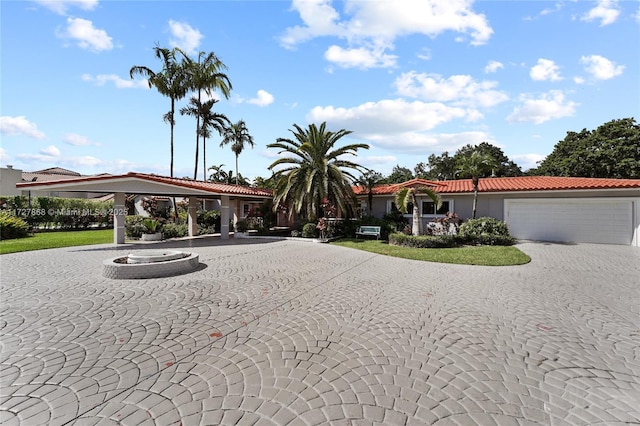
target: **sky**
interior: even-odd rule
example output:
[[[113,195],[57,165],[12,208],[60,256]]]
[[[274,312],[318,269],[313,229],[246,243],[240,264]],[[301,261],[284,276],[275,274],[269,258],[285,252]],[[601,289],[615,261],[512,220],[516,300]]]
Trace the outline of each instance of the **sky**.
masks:
[[[159,72],[162,63],[154,56],[154,46],[179,47],[195,58],[200,51],[215,53],[226,66],[233,89],[228,99],[216,93],[216,108],[233,122],[243,119],[256,144],[239,155],[239,173],[250,179],[272,176],[268,166],[280,157],[278,150],[266,148],[278,138],[292,138],[292,126],[326,122],[328,130],[352,130],[340,143],[366,143],[371,147],[348,159],[388,176],[396,165],[412,169],[431,155],[454,151],[467,144],[492,143],[526,171],[545,158],[569,131],[591,130],[611,120],[640,116],[640,2],[608,0],[590,1],[353,0],[233,1],[116,1],[112,0],[0,1],[0,165],[30,171],[59,166],[85,174],[141,172],[170,175],[170,127],[161,119],[170,108],[170,100],[149,87],[143,77],[129,78],[130,67],[141,64]],[[176,114],[174,172],[175,177],[193,177],[196,119]],[[221,139],[216,133],[207,142],[207,167],[223,165],[225,170],[235,170],[235,158],[229,146],[219,147]],[[201,156],[197,178],[204,177]],[[177,103],[177,110],[187,104],[188,97]]]

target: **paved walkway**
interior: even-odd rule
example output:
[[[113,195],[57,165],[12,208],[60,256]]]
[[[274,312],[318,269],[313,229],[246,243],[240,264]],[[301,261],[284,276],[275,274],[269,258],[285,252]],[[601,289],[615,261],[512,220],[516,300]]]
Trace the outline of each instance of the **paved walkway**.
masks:
[[[199,252],[203,268],[191,274],[172,278],[126,281],[111,280],[101,277],[101,261],[132,249],[109,245],[60,249],[1,256],[0,329],[0,424],[5,425],[346,425],[548,425],[639,424],[640,416],[640,250],[622,246],[526,244],[518,246],[533,258],[531,264],[515,267],[484,267],[437,264],[396,259],[329,245],[287,241],[203,239],[165,245]]]

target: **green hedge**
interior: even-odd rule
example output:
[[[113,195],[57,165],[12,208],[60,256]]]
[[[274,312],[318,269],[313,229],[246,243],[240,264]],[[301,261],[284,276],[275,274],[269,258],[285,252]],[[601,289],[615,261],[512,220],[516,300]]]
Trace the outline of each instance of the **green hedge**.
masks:
[[[419,236],[407,235],[403,233],[393,233],[389,235],[389,244],[414,248],[442,248],[457,247],[464,244],[464,240],[455,235],[423,236]]]

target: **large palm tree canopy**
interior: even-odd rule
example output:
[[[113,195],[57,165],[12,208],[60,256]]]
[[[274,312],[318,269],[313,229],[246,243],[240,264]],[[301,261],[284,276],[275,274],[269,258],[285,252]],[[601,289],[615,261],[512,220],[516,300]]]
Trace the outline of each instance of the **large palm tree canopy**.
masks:
[[[162,61],[162,69],[158,73],[145,66],[133,66],[130,70],[130,78],[134,78],[136,74],[146,77],[150,88],[155,87],[159,93],[171,99],[171,107],[170,111],[163,115],[163,120],[170,124],[171,133],[170,144],[171,163],[170,164],[170,174],[173,178],[174,149],[175,101],[181,99],[186,96],[187,90],[185,69],[181,64],[176,61],[176,49],[171,50],[157,46],[154,48],[155,56]]]
[[[245,144],[253,148],[255,144],[252,137],[247,129],[246,124],[243,120],[240,120],[236,123],[234,123],[227,127],[223,133],[223,139],[219,146],[222,147],[228,144],[231,144],[231,148],[235,155],[236,165],[236,184],[238,184],[239,175],[238,170],[238,157],[243,150],[244,150]]]
[[[266,147],[280,149],[279,154],[287,153],[291,156],[276,159],[269,167],[270,171],[278,168],[276,172],[277,179],[274,194],[274,209],[283,206],[297,213],[304,211],[309,220],[314,220],[318,217],[323,200],[328,200],[346,213],[352,210],[355,204],[355,196],[351,185],[357,178],[350,172],[367,170],[358,164],[342,158],[346,155],[357,155],[358,148],[369,149],[368,145],[363,143],[351,144],[336,148],[336,143],[343,137],[353,133],[344,129],[334,132],[326,131],[326,123],[322,123],[319,127],[312,123],[306,130],[295,124],[292,131],[295,139],[280,138]]]

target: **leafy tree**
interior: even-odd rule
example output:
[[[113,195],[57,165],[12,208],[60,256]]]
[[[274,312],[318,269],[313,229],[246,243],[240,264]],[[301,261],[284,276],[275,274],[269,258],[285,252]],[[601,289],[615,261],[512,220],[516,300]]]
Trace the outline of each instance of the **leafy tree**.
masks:
[[[383,177],[380,173],[370,170],[361,175],[355,182],[357,186],[361,187],[367,193],[368,205],[368,215],[372,216],[373,190],[375,186],[379,184],[383,181]]]
[[[228,100],[232,85],[227,75],[223,71],[227,69],[226,65],[212,52],[207,53],[202,51],[198,53],[197,60],[192,59],[184,52],[176,47],[176,51],[180,52],[184,59],[184,66],[187,79],[186,84],[189,89],[197,92],[196,101],[192,100],[191,104],[196,107],[193,114],[196,118],[196,141],[195,156],[194,179],[197,179],[199,148],[199,137],[203,136],[201,122],[204,118],[204,112],[202,98],[203,90],[209,97],[217,89]],[[203,172],[206,181],[206,160],[204,160]],[[209,114],[213,104],[215,101],[209,106]],[[203,150],[205,141],[203,137]]]
[[[171,157],[170,166],[170,176],[173,177],[174,151],[175,102],[185,97],[188,90],[187,85],[187,77],[184,66],[176,60],[176,49],[171,50],[157,46],[154,48],[155,56],[162,61],[162,69],[156,73],[146,66],[133,66],[130,70],[130,79],[138,74],[146,77],[150,88],[155,87],[158,92],[164,96],[169,97],[171,101],[171,110],[163,115],[163,120],[170,124],[171,133],[170,142],[170,153]]]
[[[237,122],[232,124],[225,129],[223,133],[223,138],[220,147],[230,144],[231,148],[235,155],[236,175],[236,184],[238,184],[239,173],[238,172],[238,158],[242,151],[244,150],[245,144],[253,148],[255,144],[252,137],[247,129],[246,124],[242,119]]]
[[[568,132],[564,140],[558,142],[551,153],[543,160],[537,168],[528,172],[533,175],[611,178],[640,178],[640,127],[632,117],[610,121],[591,131],[584,129],[580,132]]]
[[[252,187],[266,189],[274,189],[275,185],[275,179],[273,176],[268,178],[264,178],[260,176],[258,176],[253,180],[252,185]]]
[[[409,188],[405,187],[396,192],[395,197],[395,204],[402,213],[406,213],[412,209],[412,233],[414,236],[418,236],[422,234],[422,222],[420,216],[420,210],[417,198],[417,194],[423,194],[427,196],[440,208],[441,202],[439,195],[430,188],[424,187]]]
[[[502,177],[509,177],[522,176],[523,172],[519,166],[508,158],[500,148],[487,142],[483,142],[475,146],[469,144],[459,149],[454,156],[454,164],[458,164],[463,156],[468,156],[475,152],[488,155],[495,160],[495,166],[485,172],[481,177],[487,177],[491,176]]]
[[[363,167],[351,161],[344,159],[344,155],[357,155],[358,149],[369,149],[368,145],[361,143],[335,147],[339,140],[353,132],[342,129],[336,132],[326,131],[326,123],[322,123],[318,128],[314,123],[304,129],[295,124],[292,133],[295,139],[280,138],[266,147],[280,149],[279,153],[285,153],[289,155],[273,162],[269,167],[271,171],[281,165],[285,167],[276,171],[277,180],[274,192],[274,209],[284,206],[288,208],[290,213],[304,214],[308,220],[313,221],[321,214],[321,204],[327,201],[347,213],[353,210],[355,203],[355,196],[351,185],[356,179],[351,170],[362,171]]]
[[[392,173],[389,176],[385,178],[385,182],[390,184],[397,183],[401,183],[410,180],[414,178],[414,176],[410,169],[397,165],[392,169]]]
[[[474,192],[474,197],[472,211],[472,218],[475,220],[476,216],[477,198],[478,194],[479,180],[492,170],[499,166],[498,165],[496,159],[489,154],[477,150],[467,155],[461,156],[457,164],[459,177],[470,177],[472,180]]]
[[[428,158],[428,171],[423,171],[418,175],[418,166],[425,164],[420,162],[416,169],[416,174],[421,178],[435,180],[451,180],[456,178],[455,171],[456,173],[456,157],[450,157],[448,151],[444,151],[441,155],[437,156],[435,154],[431,154]],[[420,169],[424,170],[424,166]]]
[[[227,172],[222,169],[226,166],[223,164],[219,164],[221,165],[215,165],[210,167],[209,169],[212,173],[210,174],[209,181],[216,182],[225,182],[228,180],[228,176]]]

